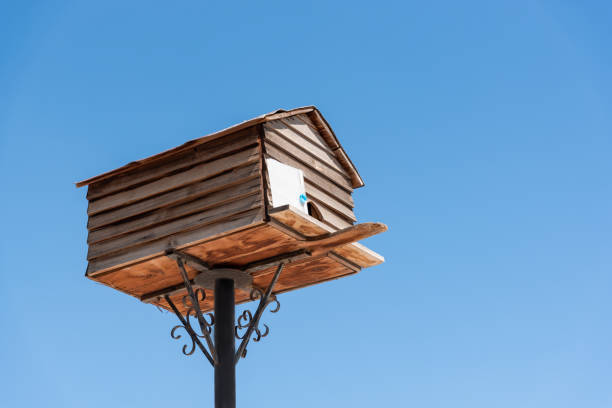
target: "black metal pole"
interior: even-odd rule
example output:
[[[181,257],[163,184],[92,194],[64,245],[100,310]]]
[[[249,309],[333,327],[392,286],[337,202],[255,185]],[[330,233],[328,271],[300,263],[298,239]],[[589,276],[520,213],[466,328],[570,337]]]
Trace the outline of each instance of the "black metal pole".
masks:
[[[215,322],[214,335],[216,355],[217,359],[215,367],[215,408],[236,408],[235,375],[235,350],[234,329],[235,313],[234,280],[225,278],[215,280],[214,299],[214,308]]]

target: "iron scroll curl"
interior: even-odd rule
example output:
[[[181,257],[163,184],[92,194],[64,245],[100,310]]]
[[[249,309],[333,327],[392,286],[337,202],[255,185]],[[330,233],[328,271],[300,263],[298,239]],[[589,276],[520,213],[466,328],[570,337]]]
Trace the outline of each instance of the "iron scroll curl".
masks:
[[[182,335],[177,333],[180,329],[185,330],[191,340],[191,345],[187,344],[183,344],[182,351],[184,355],[189,356],[195,352],[196,344],[196,338],[192,335],[194,335],[198,338],[206,339],[206,334],[202,333],[198,333],[197,329],[192,325],[191,318],[198,319],[196,309],[193,303],[193,299],[188,294],[182,297],[182,303],[186,310],[185,319],[182,320],[182,324],[177,325],[172,328],[170,334],[172,338],[178,340],[182,338]],[[212,328],[214,324],[214,316],[211,312],[204,315],[202,320],[204,324],[202,326],[209,336],[212,334]],[[194,292],[196,299],[201,302],[206,299],[205,291],[201,289],[196,289]]]
[[[244,340],[247,334],[247,331],[240,334],[240,330],[248,329],[252,324],[253,327],[251,335],[254,342],[258,342],[269,334],[270,330],[267,324],[263,324],[265,330],[261,330],[259,326],[259,320],[254,321],[254,317],[250,310],[245,310],[239,316],[237,320],[237,324],[235,327],[235,337],[240,340]],[[271,295],[265,302],[263,306],[262,313],[269,305],[273,304],[275,305],[268,310],[272,313],[277,313],[280,309],[280,303],[276,297],[277,296]],[[264,297],[264,292],[259,288],[253,288],[250,293],[250,299],[253,301],[260,299],[260,302]],[[246,357],[246,347],[245,347],[240,357]]]
[[[237,324],[235,327],[235,337],[242,341],[235,355],[235,365],[242,358],[246,357],[247,349],[248,344],[252,337],[253,341],[258,342],[269,334],[269,328],[265,323],[263,333],[259,326],[260,319],[265,309],[271,304],[275,304],[270,312],[275,313],[279,311],[280,305],[275,295],[271,294],[280,274],[284,267],[284,263],[281,262],[278,266],[270,283],[265,291],[257,287],[253,287],[250,293],[250,299],[254,301],[259,299],[259,303],[254,315],[249,310],[245,310],[238,318]],[[247,329],[242,335],[238,332],[243,329]]]
[[[212,339],[213,329],[215,322],[215,316],[211,313],[203,314],[200,305],[206,298],[206,291],[200,287],[193,288],[184,265],[183,258],[190,262],[195,262],[191,257],[178,251],[169,251],[168,256],[175,260],[182,276],[187,294],[182,299],[184,314],[180,312],[168,294],[164,294],[163,298],[171,308],[181,323],[173,327],[170,332],[171,338],[178,340],[184,337],[179,331],[183,329],[189,336],[191,343],[187,341],[182,348],[183,354],[187,356],[194,354],[196,347],[200,349],[214,368],[217,364],[217,354],[215,345]],[[262,314],[267,309],[272,313],[277,313],[280,309],[280,303],[272,292],[286,261],[276,260],[276,269],[272,278],[265,291],[261,288],[249,285],[251,289],[249,295],[251,301],[260,300],[254,313],[246,310],[240,314],[234,327],[234,337],[241,341],[234,355],[234,364],[246,356],[249,341],[258,342],[269,334],[270,330],[267,325],[263,323],[263,330],[259,325]],[[196,259],[196,264],[201,266],[205,264],[203,261]],[[192,324],[192,318],[196,319],[198,330]],[[233,270],[220,268],[225,273]],[[206,271],[214,272],[214,269],[206,269]],[[249,273],[242,270],[243,274]],[[199,340],[204,338],[204,342]]]

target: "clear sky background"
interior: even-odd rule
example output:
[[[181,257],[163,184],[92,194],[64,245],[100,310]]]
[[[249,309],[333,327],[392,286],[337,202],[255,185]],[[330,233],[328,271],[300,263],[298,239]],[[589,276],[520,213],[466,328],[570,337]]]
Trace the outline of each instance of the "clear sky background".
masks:
[[[0,405],[4,407],[182,407],[212,406],[212,370],[203,358],[182,356],[179,343],[168,336],[176,317],[84,278],[86,249],[86,189],[76,189],[72,183],[272,110],[315,104],[327,118],[367,183],[354,193],[358,220],[386,222],[390,231],[364,242],[387,258],[386,263],[354,276],[280,296],[281,312],[264,316],[272,331],[265,340],[250,347],[248,358],[238,365],[238,405],[245,407],[556,407],[612,407],[611,235],[612,71],[612,8],[609,2],[549,1],[314,2],[106,1],[4,1],[0,6],[0,326]]]

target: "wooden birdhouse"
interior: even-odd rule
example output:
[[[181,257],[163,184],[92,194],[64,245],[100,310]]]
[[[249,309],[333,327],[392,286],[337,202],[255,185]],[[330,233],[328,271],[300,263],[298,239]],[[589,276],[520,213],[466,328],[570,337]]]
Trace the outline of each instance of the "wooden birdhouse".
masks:
[[[273,260],[286,259],[287,264],[275,287],[276,294],[356,273],[361,269],[382,263],[384,258],[355,241],[386,230],[383,224],[373,223],[356,224],[352,192],[365,184],[326,121],[314,106],[286,111],[281,110],[255,118],[145,159],[133,162],[117,169],[77,183],[77,187],[88,186],[88,278],[164,308],[169,308],[162,295],[176,296],[178,306],[184,291],[183,282],[175,262],[166,255],[177,250],[198,258],[213,266],[238,268],[250,273],[255,286],[266,287],[274,271]],[[237,302],[248,300],[249,292],[238,289],[235,294]],[[201,304],[203,311],[212,309],[211,296]],[[199,274],[197,268],[188,264],[189,279]]]

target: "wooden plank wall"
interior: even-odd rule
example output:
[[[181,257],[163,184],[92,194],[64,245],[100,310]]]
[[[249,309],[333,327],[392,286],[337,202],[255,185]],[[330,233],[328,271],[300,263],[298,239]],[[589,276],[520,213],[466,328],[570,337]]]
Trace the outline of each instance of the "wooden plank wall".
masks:
[[[88,213],[89,275],[109,270],[130,261],[158,254],[170,246],[184,244],[263,220],[263,188],[261,180],[261,148],[257,127],[252,127],[193,148],[161,161],[137,168],[129,172],[90,185],[87,196],[89,200]]]
[[[314,203],[321,213],[324,223],[335,229],[345,228],[353,224],[356,220],[353,210],[354,204],[351,194],[353,190],[350,177],[329,146],[314,125],[306,115],[298,115],[277,120],[271,121],[264,124],[265,141],[264,148],[266,155],[283,163],[301,169],[304,173],[306,193],[309,199]]]

